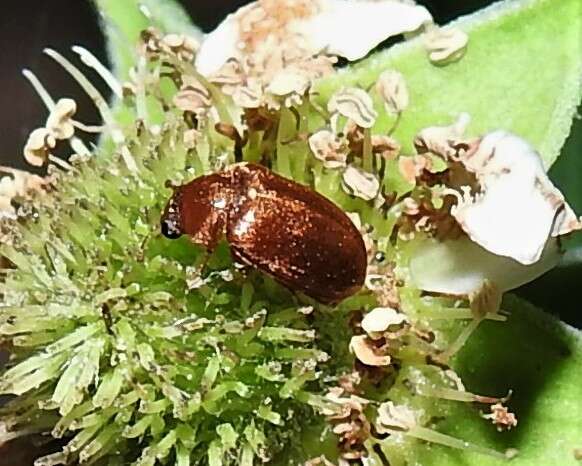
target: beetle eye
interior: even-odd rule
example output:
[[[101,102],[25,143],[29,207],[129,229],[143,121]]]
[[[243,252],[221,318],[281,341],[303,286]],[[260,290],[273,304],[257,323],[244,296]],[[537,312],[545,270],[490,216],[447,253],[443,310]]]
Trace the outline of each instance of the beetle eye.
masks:
[[[176,239],[182,236],[182,232],[176,222],[172,220],[166,219],[161,222],[161,232],[166,238],[171,239]]]

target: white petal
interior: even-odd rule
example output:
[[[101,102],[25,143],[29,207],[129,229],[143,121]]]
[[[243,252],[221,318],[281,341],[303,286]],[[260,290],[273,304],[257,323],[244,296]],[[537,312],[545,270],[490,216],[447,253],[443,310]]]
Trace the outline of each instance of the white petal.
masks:
[[[424,24],[432,22],[432,17],[426,8],[396,0],[364,1],[336,0],[320,0],[319,12],[308,18],[290,20],[286,27],[290,35],[298,33],[304,37],[307,46],[305,58],[323,52],[344,57],[351,61],[359,59],[367,55],[369,51],[388,38],[400,34],[417,30]],[[253,2],[230,15],[213,31],[207,35],[198,52],[195,65],[202,74],[209,75],[215,73],[231,58],[241,58],[239,24],[237,20],[242,15],[256,7],[257,2]]]
[[[298,72],[290,71],[281,71],[274,76],[267,87],[267,90],[271,93],[277,96],[285,96],[294,93],[302,96],[308,88],[310,83],[308,78],[304,75]]]
[[[238,10],[238,12],[227,16],[225,20],[213,31],[206,36],[196,56],[196,66],[199,72],[204,75],[210,75],[218,72],[223,65],[231,58],[237,58],[240,54],[237,45],[239,41],[239,30],[235,15],[249,8],[250,4]]]
[[[314,49],[318,51],[327,50],[328,53],[341,56],[351,61],[357,60],[364,57],[375,47],[388,38],[406,32],[411,32],[420,28],[423,24],[432,22],[432,17],[426,8],[419,6],[395,0],[373,1],[327,0],[323,10],[320,14],[313,17],[302,26],[302,30],[306,36],[310,38]]]
[[[548,238],[567,233],[580,227],[578,220],[564,200],[562,195],[552,184],[545,173],[541,159],[534,149],[517,136],[501,131],[496,131],[485,136],[481,142],[477,151],[462,161],[468,170],[475,173],[482,191],[476,198],[462,202],[451,212],[471,239],[492,253],[512,258],[526,265],[535,263],[539,260]]]
[[[535,189],[535,173],[527,173],[523,170],[499,177],[476,202],[463,205],[451,212],[473,240],[495,254],[511,257],[524,264],[531,264],[538,260],[549,236],[556,213],[555,208],[548,204],[539,190]]]
[[[419,288],[426,291],[455,295],[466,295],[479,289],[486,279],[492,282],[502,291],[508,291],[531,281],[554,267],[560,258],[560,253],[557,241],[553,239],[548,242],[539,260],[533,265],[524,265],[512,259],[493,254],[467,238],[442,242],[432,239],[428,239],[417,245],[410,263],[410,270],[412,282]]]

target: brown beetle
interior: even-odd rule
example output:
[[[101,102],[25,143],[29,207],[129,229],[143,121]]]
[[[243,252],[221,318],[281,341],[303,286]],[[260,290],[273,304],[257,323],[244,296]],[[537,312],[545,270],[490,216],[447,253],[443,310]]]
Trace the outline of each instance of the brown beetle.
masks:
[[[264,166],[247,163],[238,163],[221,172],[197,178],[185,185],[177,187],[162,216],[161,227],[163,235],[174,239],[184,234],[189,235],[194,243],[202,245],[210,252],[225,235],[235,260],[255,267],[269,274],[293,291],[300,291],[323,303],[336,303],[358,291],[362,286],[366,277],[367,259],[363,238],[351,221],[336,205],[316,192],[272,172]]]

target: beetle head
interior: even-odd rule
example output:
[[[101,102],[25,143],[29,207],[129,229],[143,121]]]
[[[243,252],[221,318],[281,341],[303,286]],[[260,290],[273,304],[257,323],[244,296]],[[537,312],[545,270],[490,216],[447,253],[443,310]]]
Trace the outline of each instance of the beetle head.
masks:
[[[176,239],[183,235],[181,208],[181,199],[182,195],[180,189],[176,189],[173,195],[169,201],[163,214],[161,220],[161,233],[166,237],[170,239]]]

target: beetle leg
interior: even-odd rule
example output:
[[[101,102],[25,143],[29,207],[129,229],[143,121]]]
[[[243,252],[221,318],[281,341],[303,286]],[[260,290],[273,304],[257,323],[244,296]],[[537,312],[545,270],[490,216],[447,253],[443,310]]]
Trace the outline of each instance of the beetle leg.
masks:
[[[230,247],[231,254],[234,261],[246,267],[247,266],[251,266],[253,265],[251,261],[244,256],[243,252],[236,247],[231,244]]]

